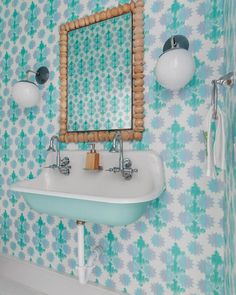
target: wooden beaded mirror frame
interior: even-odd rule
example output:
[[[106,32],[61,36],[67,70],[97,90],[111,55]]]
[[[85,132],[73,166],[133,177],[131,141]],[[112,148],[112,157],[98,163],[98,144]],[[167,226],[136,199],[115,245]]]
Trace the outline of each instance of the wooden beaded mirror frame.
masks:
[[[138,0],[113,8],[63,24],[60,28],[60,140],[67,143],[72,142],[91,142],[108,141],[112,140],[117,130],[95,130],[87,131],[68,130],[68,109],[70,106],[73,110],[73,105],[68,105],[69,94],[68,83],[70,66],[69,64],[68,51],[69,46],[68,41],[70,32],[112,19],[127,14],[131,14],[132,37],[131,64],[131,95],[132,99],[131,101],[132,123],[130,129],[120,129],[123,140],[141,140],[144,129],[144,28],[144,22],[143,15],[144,5],[143,0]]]

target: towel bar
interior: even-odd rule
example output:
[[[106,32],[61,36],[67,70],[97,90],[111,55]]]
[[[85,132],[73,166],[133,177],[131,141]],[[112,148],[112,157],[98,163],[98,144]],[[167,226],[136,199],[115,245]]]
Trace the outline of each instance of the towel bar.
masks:
[[[221,85],[232,87],[234,83],[234,78],[233,80],[234,74],[234,72],[230,72],[225,75],[216,80],[214,80],[211,82],[214,83],[214,81],[218,84]]]

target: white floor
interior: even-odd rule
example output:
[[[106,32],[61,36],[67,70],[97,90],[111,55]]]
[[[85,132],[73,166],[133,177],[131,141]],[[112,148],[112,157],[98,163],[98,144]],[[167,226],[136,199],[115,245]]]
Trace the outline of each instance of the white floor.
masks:
[[[39,267],[33,264],[11,257],[0,254],[0,295],[70,295],[114,295],[123,294],[123,293],[112,291],[108,289],[89,282],[88,284],[84,285],[79,284],[78,279],[68,276],[59,274],[54,271]]]
[[[15,282],[6,278],[0,277],[0,295],[47,295],[44,293],[40,293],[28,287],[21,284]]]

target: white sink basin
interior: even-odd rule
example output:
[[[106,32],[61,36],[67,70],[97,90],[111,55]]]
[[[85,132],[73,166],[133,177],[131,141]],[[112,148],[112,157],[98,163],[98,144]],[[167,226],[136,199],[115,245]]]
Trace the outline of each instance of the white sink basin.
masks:
[[[103,167],[103,171],[87,171],[82,168],[84,168],[86,153],[83,151],[61,151],[61,157],[68,156],[72,167],[70,175],[66,176],[59,173],[59,171],[47,168],[42,169],[42,173],[36,179],[20,181],[11,185],[10,189],[14,191],[21,192],[27,203],[34,209],[39,212],[57,216],[98,223],[113,225],[124,225],[135,221],[144,213],[148,203],[159,196],[165,188],[164,173],[163,165],[159,157],[153,151],[124,151],[125,158],[130,158],[133,163],[133,168],[138,168],[138,173],[134,173],[132,180],[125,180],[120,173],[113,173],[105,170],[118,165],[119,154],[115,154],[104,151],[100,151],[101,164]],[[48,154],[46,166],[55,162],[56,153],[52,152]]]

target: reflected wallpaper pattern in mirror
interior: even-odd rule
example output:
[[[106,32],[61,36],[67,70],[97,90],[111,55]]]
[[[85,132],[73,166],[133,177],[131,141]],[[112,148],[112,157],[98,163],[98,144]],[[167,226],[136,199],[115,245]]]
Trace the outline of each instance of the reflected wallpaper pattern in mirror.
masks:
[[[132,125],[132,17],[131,12],[123,15],[87,26],[68,32],[68,110],[67,131],[74,131],[131,129]]]

